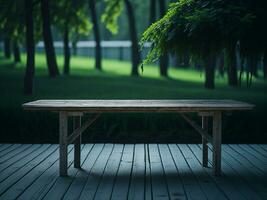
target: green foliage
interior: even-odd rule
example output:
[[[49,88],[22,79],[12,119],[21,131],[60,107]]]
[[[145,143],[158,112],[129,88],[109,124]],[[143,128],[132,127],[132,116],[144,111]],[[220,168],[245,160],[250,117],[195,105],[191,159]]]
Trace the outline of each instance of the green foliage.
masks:
[[[24,35],[25,31],[24,24],[24,17],[25,13],[24,8],[24,2],[23,0],[11,1],[7,0],[3,0],[1,1],[0,12],[0,25],[1,33],[2,35],[7,36],[14,40],[16,40],[22,42],[24,41]]]
[[[89,21],[88,16],[88,5],[87,1],[83,0],[79,1],[61,0],[57,0],[59,1],[51,1],[51,8],[53,19],[52,17],[53,23],[61,33],[64,32],[65,28],[67,27],[69,31],[70,35],[79,35],[88,36],[90,33],[92,29],[92,23]]]
[[[107,28],[112,34],[116,34],[118,31],[118,18],[120,15],[123,9],[123,0],[105,0],[105,4],[106,4],[105,10],[102,16],[101,17],[101,21],[105,24]]]
[[[253,57],[258,56],[264,52],[267,48],[267,28],[266,24],[267,18],[267,1],[265,0],[256,0],[252,1],[252,0],[245,5],[247,10],[251,13],[253,13],[254,20],[250,23],[248,25],[245,30],[240,39],[240,51],[242,56],[245,57]],[[246,18],[244,18],[245,22]]]
[[[236,46],[236,45],[239,40],[243,49],[245,46],[247,51],[253,45],[259,49],[253,48],[254,53],[259,53],[263,48],[259,47],[261,41],[266,41],[266,31],[261,28],[265,19],[265,23],[267,19],[264,11],[253,9],[253,1],[238,1],[216,0],[182,0],[171,4],[165,16],[150,26],[144,33],[140,42],[142,48],[147,41],[152,43],[151,49],[143,62],[148,63],[157,60],[167,49],[176,53],[181,53],[188,49],[192,57],[203,58],[209,55],[215,56],[216,54],[224,49],[228,50]],[[266,8],[266,5],[261,5]],[[255,32],[256,29],[258,33]]]
[[[153,62],[159,58],[167,49],[172,50],[170,46],[168,46],[168,41],[175,37],[177,30],[185,29],[185,19],[181,14],[187,10],[189,11],[191,6],[192,0],[188,1],[184,0],[183,1],[179,1],[175,3],[170,4],[170,6],[167,12],[164,17],[154,23],[143,33],[142,38],[140,43],[142,48],[146,42],[152,42],[151,50],[149,52],[144,62],[145,63]],[[180,31],[179,37],[181,42],[186,43],[186,36],[185,32]],[[177,44],[177,49],[186,45]]]

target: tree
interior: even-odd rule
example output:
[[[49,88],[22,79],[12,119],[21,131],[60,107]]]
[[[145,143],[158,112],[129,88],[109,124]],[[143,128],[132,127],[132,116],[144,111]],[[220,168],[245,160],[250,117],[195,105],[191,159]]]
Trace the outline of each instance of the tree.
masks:
[[[168,52],[166,52],[168,51],[164,52],[161,56],[159,60],[160,71],[160,75],[165,77],[167,76],[168,62],[169,58],[168,57]],[[164,10],[166,10],[165,5],[165,0],[159,0],[160,18],[164,16],[166,11]]]
[[[123,2],[127,11],[129,32],[132,45],[131,44],[131,48],[132,66],[131,75],[136,76],[138,76],[138,67],[141,61],[140,54],[138,46],[138,42],[137,35],[136,25],[133,7],[132,8],[132,3],[128,0],[108,0],[110,1],[106,1],[106,6],[104,14],[102,16],[102,20],[106,25],[107,28],[111,33],[116,34],[118,30],[118,27],[117,20],[122,11],[123,7]]]
[[[78,37],[82,35],[88,36],[92,26],[88,20],[87,4],[87,0],[82,0],[78,1],[72,0],[73,1],[67,0],[60,0],[51,2],[51,14],[53,17],[51,22],[57,29],[62,35],[63,39],[63,44],[64,62],[63,71],[64,75],[68,75],[70,72],[70,64],[71,56],[70,43],[71,41],[75,50],[73,54],[75,55],[76,48],[75,46],[78,40]]]
[[[159,58],[159,62],[160,74],[162,76],[167,76],[168,60],[168,53],[166,52]],[[150,14],[149,23],[152,24],[156,19],[156,6],[157,1],[155,0],[150,0]],[[158,0],[159,5],[159,9],[160,17],[163,17],[166,11],[165,4],[165,0]]]
[[[54,78],[55,77],[59,75],[58,65],[57,64],[55,52],[51,30],[50,11],[49,0],[41,0],[41,5],[42,25],[42,29],[44,44],[45,48],[46,56],[47,63],[50,77]]]
[[[152,24],[156,19],[156,0],[150,0],[150,10],[149,15],[150,13],[149,18],[149,23]]]
[[[11,50],[10,45],[11,47],[10,43],[10,39],[7,35],[4,40],[4,54],[6,58],[10,58],[11,56]]]
[[[69,30],[68,23],[65,24],[64,33],[63,39],[64,49],[64,72],[62,72],[66,75],[68,75],[70,70],[70,58],[71,56],[69,44]]]
[[[159,20],[148,28],[143,34],[141,41],[142,46],[146,42],[152,42],[152,47],[146,58],[143,62],[144,64],[154,61],[169,50],[179,55],[188,50],[190,54],[194,56],[194,60],[203,60],[205,67],[205,87],[210,89],[214,88],[214,78],[215,58],[221,45],[218,39],[220,35],[215,25],[213,25],[214,19],[210,12],[210,8],[206,5],[197,1],[179,1],[171,4],[167,13]],[[204,27],[202,22],[206,22]]]
[[[218,67],[218,71],[221,78],[222,77],[223,79],[224,75],[224,51],[221,51],[218,56],[218,65],[217,63]]]
[[[227,67],[228,80],[228,84],[231,86],[236,86],[238,85],[237,72],[237,66],[236,49],[234,45],[233,47],[227,48],[229,49],[225,51],[226,63],[225,63]]]
[[[17,63],[21,61],[20,50],[18,42],[15,40],[13,42],[13,51],[14,59],[15,63]]]
[[[240,39],[243,38],[249,39],[243,35],[248,35],[246,31],[249,26],[255,22],[253,12],[247,9],[245,4],[241,1],[202,0],[192,0],[188,1],[185,0],[172,3],[166,15],[148,28],[143,34],[141,41],[142,46],[147,41],[152,42],[152,47],[146,58],[143,62],[145,64],[155,60],[169,50],[179,54],[183,52],[187,49],[195,60],[201,59],[204,63],[205,69],[205,87],[210,89],[214,88],[214,71],[215,64],[214,59],[224,48],[227,55],[229,72],[231,81],[233,81],[233,85],[237,85],[237,73],[235,61],[236,55],[235,49],[238,41],[240,40],[241,46],[245,40]],[[258,42],[254,45],[260,44]],[[249,48],[242,48],[247,50]]]
[[[96,11],[95,0],[89,0],[89,7],[91,15],[93,26],[93,30],[96,44],[95,53],[95,68],[99,70],[101,70],[101,61],[102,57],[101,55],[101,51],[100,40],[101,42],[100,36],[100,32],[98,22],[97,15]]]
[[[13,50],[15,62],[19,62],[20,58],[19,43],[23,41],[24,29],[24,25],[23,20],[25,12],[23,8],[24,8],[24,2],[22,1],[13,1],[3,0],[2,5],[0,8],[0,28],[5,31],[2,32],[2,33],[4,40],[4,54],[6,58],[10,58],[11,56],[11,50]]]
[[[247,60],[247,86],[251,85],[252,75],[254,75],[257,79],[257,73],[258,67],[257,63],[263,55],[266,55],[267,47],[267,27],[262,24],[266,24],[267,19],[267,15],[266,11],[267,7],[267,2],[263,0],[246,0],[244,5],[246,12],[250,14],[250,18],[252,18],[247,25],[246,29],[242,31],[240,39],[240,51],[241,57]],[[263,61],[265,66],[266,62],[265,57]],[[263,73],[266,68],[267,67],[263,67]]]
[[[27,61],[25,74],[24,79],[24,94],[29,95],[31,95],[33,92],[33,82],[34,74],[35,56],[34,37],[34,33],[33,14],[33,1],[31,0],[24,0],[25,2],[25,13],[26,33],[26,45]]]
[[[266,48],[264,52],[263,63],[263,69],[264,79],[267,80],[267,50]]]
[[[135,76],[138,76],[138,67],[140,63],[140,55],[138,47],[138,42],[137,35],[135,18],[133,9],[130,1],[128,0],[124,0],[126,9],[127,11],[128,16],[129,28],[130,36],[132,44],[131,49],[132,47],[131,55],[132,53],[132,69],[131,74]]]

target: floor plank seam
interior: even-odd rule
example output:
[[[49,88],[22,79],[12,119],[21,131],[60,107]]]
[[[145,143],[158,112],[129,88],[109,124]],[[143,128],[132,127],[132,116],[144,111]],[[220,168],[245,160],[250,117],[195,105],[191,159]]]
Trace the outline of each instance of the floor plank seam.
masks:
[[[188,196],[185,188],[185,184],[183,178],[182,178],[178,167],[174,159],[174,156],[170,148],[169,144],[167,144],[167,146],[173,161],[177,171],[179,178],[180,179],[182,183],[182,187],[184,192],[184,194],[186,198],[187,200],[188,198]]]
[[[71,182],[63,195],[61,199],[65,199],[64,198],[67,193],[69,189],[73,183],[75,179],[76,178],[78,173],[80,172],[78,171],[74,174],[76,175],[73,177]],[[95,145],[93,145],[86,156],[85,157],[83,161],[80,162],[82,162],[81,165],[81,169],[78,169],[81,170],[87,158],[88,158],[92,151]],[[84,147],[85,149],[86,145],[87,144],[84,144],[82,149],[80,150],[82,151]],[[72,163],[73,165],[73,162]]]
[[[267,152],[267,151],[264,150],[261,146],[262,145],[257,145],[264,151],[266,152],[264,153],[260,152],[259,150],[255,149],[255,147],[251,145],[248,145],[260,154],[267,159],[267,154],[266,156]]]
[[[132,158],[133,156],[131,167],[130,177],[129,180],[127,194],[127,199],[129,199],[129,193],[132,179],[133,167],[135,155],[135,146],[137,145],[133,145],[133,154]]]
[[[182,155],[190,170],[190,171],[193,175],[197,181],[199,186],[200,186],[200,188],[203,194],[205,195],[206,199],[208,199],[208,197],[205,191],[204,190],[202,185],[198,177],[196,176],[188,162],[188,159],[187,161],[186,157],[182,151],[178,144],[176,144],[177,147]]]
[[[50,145],[48,146],[47,147],[47,148],[42,151],[27,162],[23,165],[19,167],[21,167],[22,168],[26,166],[28,164],[33,160],[37,158],[37,157],[43,153],[52,146]],[[14,173],[18,172],[15,170],[10,174],[8,175],[10,176],[8,176],[2,180],[1,179],[0,183],[4,181],[14,174]]]
[[[148,162],[149,166],[148,164],[149,168],[147,169],[149,169],[149,173],[150,187],[150,195],[152,200],[153,200],[153,192],[152,187],[153,189],[152,180],[152,175],[151,164],[150,155],[149,144],[146,144],[146,149]]]
[[[231,169],[235,171],[243,181],[244,182],[248,185],[251,190],[258,194],[259,193],[258,191],[251,182],[246,179],[247,178],[243,176],[245,175],[240,174],[237,170],[234,169],[229,161],[223,157],[222,156],[222,161],[226,163],[230,168],[231,166]],[[229,152],[223,151],[227,154],[235,160],[234,157],[230,156],[232,155],[227,153]],[[212,153],[212,149],[209,145],[209,149]],[[263,197],[259,194],[262,200],[263,199],[265,198]],[[223,147],[225,146],[221,146]],[[221,148],[223,149],[225,148]]]
[[[105,143],[102,147],[102,148],[99,153],[96,159],[95,160],[95,161],[90,170],[85,181],[85,183],[82,188],[77,198],[77,199],[81,199],[80,198],[85,187],[89,177],[91,174],[91,172],[96,163],[99,158],[105,147]]]
[[[7,188],[6,187],[5,191],[0,194],[0,197],[2,195],[7,191],[18,182],[27,175],[35,168],[39,165],[45,160],[52,154],[57,150],[57,148],[54,150],[39,162],[39,163],[29,170],[21,177],[13,183]]]
[[[162,162],[162,159],[159,147],[158,143],[157,146],[157,148],[160,159],[160,161],[163,173],[164,179],[164,180],[166,187],[168,195],[168,198],[171,199],[170,190],[168,186],[168,183],[165,170]]]
[[[53,187],[55,183],[56,183],[59,178],[60,177],[55,174],[58,174],[58,172],[54,172],[56,173],[53,173],[53,176],[56,175],[50,183],[47,187],[43,188],[42,189],[43,192],[41,192],[38,198],[40,200],[40,199],[44,199],[48,193]],[[68,155],[73,152],[74,148],[72,145],[71,149],[68,150]],[[71,165],[72,167],[73,162],[72,160],[68,165],[68,170],[70,167]],[[58,159],[57,158],[50,167],[54,164],[60,160]]]
[[[2,155],[0,155],[0,159],[5,156],[12,152],[13,151],[14,151],[21,146],[23,145],[19,144],[17,147],[15,145],[17,145],[17,144],[14,145],[13,144],[11,148],[8,152],[8,149],[7,152],[6,152]]]
[[[248,162],[253,166],[263,173],[264,175],[264,170],[263,172],[260,168],[259,169],[257,165],[256,167],[254,162],[253,162],[245,156],[243,156],[245,155],[239,152],[234,148],[230,145],[228,145],[232,150],[232,151],[237,152],[235,153],[239,155],[246,160],[248,161],[246,162]],[[240,163],[242,163],[241,161]]]
[[[225,193],[223,189],[219,186],[217,180],[216,182],[216,177],[215,177],[211,174],[207,172],[208,171],[203,168],[203,172],[204,170],[205,172],[216,186],[218,189],[220,191],[224,194],[225,198],[229,199],[228,195]],[[192,153],[199,164],[201,165],[201,160],[199,160],[199,159],[195,153],[190,146],[191,145],[187,145],[189,149]]]
[[[112,182],[112,185],[110,197],[109,199],[112,199],[112,197],[115,185],[116,182],[119,169],[122,159],[123,154],[124,152],[125,144],[123,144],[122,155],[121,153],[120,159],[117,170],[116,171],[115,176]],[[105,171],[104,169],[103,173],[103,175]],[[108,162],[107,163],[108,165]]]
[[[0,160],[0,199],[43,199],[50,199],[54,196],[58,199],[116,199],[198,199],[238,199],[243,200],[250,199],[261,200],[267,198],[267,176],[265,168],[267,161],[264,150],[267,146],[259,144],[222,144],[222,173],[220,177],[214,177],[212,173],[212,156],[213,148],[209,142],[208,147],[208,168],[202,167],[202,144],[111,144],[106,144],[81,144],[81,170],[74,168],[74,148],[72,143],[68,148],[69,159],[67,167],[69,171],[69,177],[65,179],[58,176],[58,145],[48,144],[0,144],[0,153],[2,152]]]
[[[113,143],[112,149],[109,155],[106,163],[105,164],[105,168],[104,166],[103,173],[102,172],[101,177],[98,183],[97,187],[95,191],[92,199],[94,200],[97,192],[100,184],[103,178],[104,173],[108,164],[108,162],[114,150],[115,146]],[[124,150],[124,145],[123,148]]]
[[[13,162],[12,162],[4,168],[0,170],[2,171],[0,172],[2,172],[6,169],[10,167],[17,162],[22,160],[33,153],[33,152],[42,147],[42,145],[40,145],[40,146],[35,149],[34,149],[28,153],[24,155],[24,156],[19,159],[17,159]]]
[[[11,156],[6,158],[5,160],[1,160],[0,164],[1,163],[3,163],[8,161],[9,160],[10,160],[19,154],[23,153],[25,151],[31,147],[32,145],[25,148],[20,149],[19,152]],[[7,156],[6,154],[5,156]],[[22,146],[23,148],[23,145]]]
[[[13,144],[8,144],[4,147],[2,147],[4,148],[0,150],[0,153],[5,150],[11,147]]]

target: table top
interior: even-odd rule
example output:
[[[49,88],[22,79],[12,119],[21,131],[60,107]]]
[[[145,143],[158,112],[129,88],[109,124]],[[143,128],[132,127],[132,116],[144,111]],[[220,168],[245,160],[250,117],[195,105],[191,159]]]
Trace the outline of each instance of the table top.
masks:
[[[246,110],[251,110],[254,106],[254,105],[243,102],[231,100],[38,100],[23,104],[22,107],[26,110],[36,110],[59,111],[82,112],[190,112],[213,111],[223,111]]]

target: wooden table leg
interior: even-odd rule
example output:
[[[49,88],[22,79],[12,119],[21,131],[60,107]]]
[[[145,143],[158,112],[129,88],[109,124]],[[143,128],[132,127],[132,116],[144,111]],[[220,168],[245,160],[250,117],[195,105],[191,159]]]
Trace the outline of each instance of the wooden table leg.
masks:
[[[74,141],[74,167],[76,168],[80,168],[81,156],[81,133]],[[74,130],[80,127],[81,127],[81,116],[77,116],[76,118],[74,115],[73,120],[73,128]]]
[[[67,112],[63,112],[63,111],[59,113],[59,161],[60,159],[59,166],[59,172],[60,176],[67,176],[67,166],[68,160],[67,155],[68,157],[67,151],[68,143],[67,139],[68,131],[68,116]]]
[[[215,112],[213,116],[213,172],[216,176],[220,175],[221,171],[221,137],[222,121],[221,112]]]
[[[207,144],[208,142],[206,138],[202,136],[202,163],[203,167],[207,167],[208,165],[208,146]],[[208,131],[208,116],[202,116],[202,128],[207,131]]]

